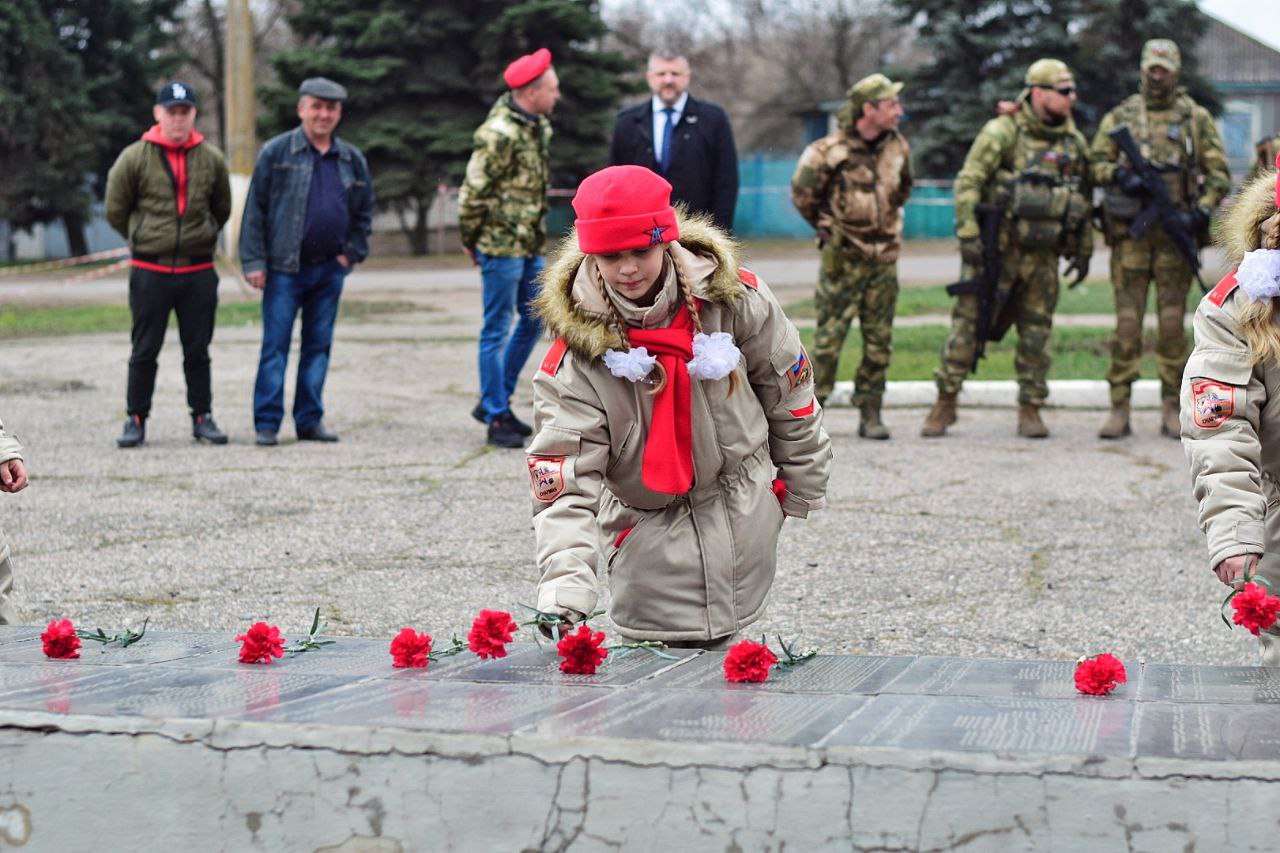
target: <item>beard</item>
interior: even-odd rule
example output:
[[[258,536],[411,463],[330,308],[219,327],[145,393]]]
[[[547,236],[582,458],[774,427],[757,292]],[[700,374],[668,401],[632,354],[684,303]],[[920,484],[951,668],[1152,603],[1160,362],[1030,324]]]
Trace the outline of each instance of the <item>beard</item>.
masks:
[[[1142,76],[1142,86],[1145,93],[1155,100],[1166,100],[1173,94],[1177,84],[1177,75],[1170,73],[1159,80],[1145,72]]]

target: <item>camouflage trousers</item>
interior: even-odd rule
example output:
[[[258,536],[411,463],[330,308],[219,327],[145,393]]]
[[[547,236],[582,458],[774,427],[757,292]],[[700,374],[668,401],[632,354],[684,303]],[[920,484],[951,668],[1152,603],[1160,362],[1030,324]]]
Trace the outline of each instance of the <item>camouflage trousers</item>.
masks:
[[[1050,250],[1024,251],[1009,251],[1004,257],[1000,287],[1009,294],[1000,317],[993,319],[992,329],[1016,328],[1018,337],[1015,358],[1015,366],[1018,382],[1018,403],[1041,405],[1048,396],[1047,377],[1051,362],[1048,350],[1053,314],[1058,298],[1059,287],[1057,254]],[[935,376],[939,392],[958,393],[969,370],[977,346],[976,333],[978,310],[978,296],[964,293],[957,297],[952,313],[951,329],[941,351],[941,362]]]
[[[1139,377],[1142,352],[1142,327],[1150,284],[1154,282],[1156,297],[1157,327],[1156,361],[1161,384],[1161,399],[1177,399],[1189,349],[1184,323],[1185,305],[1193,273],[1160,226],[1154,226],[1141,239],[1126,238],[1116,242],[1111,254],[1111,274],[1115,297],[1116,329],[1111,351],[1111,362],[1107,375],[1113,405],[1125,404],[1130,400],[1132,382]]]
[[[836,377],[839,358],[853,318],[858,318],[863,341],[862,358],[855,375],[854,405],[879,404],[883,396],[892,350],[892,328],[899,287],[896,262],[874,263],[852,258],[834,242],[829,242],[822,250],[820,274],[815,297],[817,324],[811,358],[814,370],[815,396],[823,400],[831,393]]]

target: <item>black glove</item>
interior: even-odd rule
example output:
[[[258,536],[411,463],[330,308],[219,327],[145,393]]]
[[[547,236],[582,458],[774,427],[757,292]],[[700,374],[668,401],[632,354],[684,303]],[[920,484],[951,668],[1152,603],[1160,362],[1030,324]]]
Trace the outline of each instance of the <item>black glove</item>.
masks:
[[[1200,234],[1207,229],[1211,216],[1211,212],[1209,208],[1203,205],[1198,205],[1188,210],[1181,211],[1179,215],[1184,225],[1191,234]]]
[[[1145,194],[1145,186],[1139,175],[1129,168],[1124,166],[1118,166],[1115,170],[1113,178],[1114,185],[1122,192],[1128,195],[1137,196]]]
[[[1087,276],[1091,262],[1091,255],[1078,255],[1070,260],[1064,272],[1065,276],[1075,273],[1075,277],[1073,281],[1069,283],[1068,288],[1074,288],[1080,284]]]
[[[959,245],[960,254],[963,262],[971,267],[975,269],[980,269],[982,265],[983,255],[983,249],[981,240],[977,237],[968,237],[966,238],[960,238]]]

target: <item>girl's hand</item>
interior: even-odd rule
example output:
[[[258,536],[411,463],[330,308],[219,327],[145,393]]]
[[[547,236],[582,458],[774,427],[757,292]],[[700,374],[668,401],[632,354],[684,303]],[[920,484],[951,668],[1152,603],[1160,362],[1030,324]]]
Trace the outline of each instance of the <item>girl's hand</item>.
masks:
[[[1244,554],[1227,558],[1215,566],[1213,570],[1221,582],[1229,586],[1234,586],[1242,581],[1246,572],[1246,568],[1251,569],[1250,574],[1257,571],[1257,563],[1261,560],[1262,554]]]
[[[560,616],[566,621],[557,625],[541,624],[537,627],[546,638],[557,641],[572,630],[575,625],[586,621],[586,615],[572,609],[563,607],[555,607],[545,612],[553,613]]]

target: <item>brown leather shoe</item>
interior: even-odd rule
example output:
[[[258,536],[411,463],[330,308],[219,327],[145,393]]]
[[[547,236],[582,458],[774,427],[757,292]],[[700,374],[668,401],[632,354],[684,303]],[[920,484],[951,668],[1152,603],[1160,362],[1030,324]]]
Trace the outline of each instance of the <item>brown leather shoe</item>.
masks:
[[[1126,402],[1121,404],[1114,405],[1108,418],[1098,433],[1098,438],[1109,440],[1125,437],[1131,435],[1130,418],[1130,404]]]
[[[957,419],[957,403],[958,393],[940,391],[934,405],[921,428],[921,436],[926,437],[940,437],[945,435],[947,427],[955,423]]]
[[[1039,439],[1049,437],[1049,430],[1041,418],[1038,405],[1024,403],[1020,403],[1018,409],[1017,434],[1023,437]]]
[[[1180,400],[1169,396],[1162,401],[1161,424],[1161,434],[1176,440],[1180,439],[1181,426],[1180,421]]]

